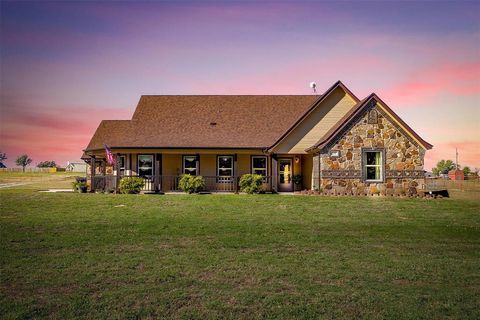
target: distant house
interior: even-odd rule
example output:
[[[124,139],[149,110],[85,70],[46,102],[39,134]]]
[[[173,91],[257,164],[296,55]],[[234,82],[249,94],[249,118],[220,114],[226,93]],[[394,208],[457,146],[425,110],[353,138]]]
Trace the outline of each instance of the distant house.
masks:
[[[86,173],[87,168],[87,164],[83,161],[81,160],[78,160],[74,161],[67,161],[67,165],[66,166],[65,171],[70,172],[79,172]]]
[[[465,179],[463,170],[455,169],[448,172],[448,178],[451,180],[463,180]]]
[[[3,168],[7,168],[4,164],[0,162],[0,169]]]
[[[301,188],[310,190],[321,189],[334,189],[340,192],[363,188],[421,188],[424,183],[424,154],[432,146],[411,129],[389,106],[373,93],[360,101],[342,82],[338,81],[322,95],[250,95],[142,96],[131,120],[103,120],[85,149],[82,157],[91,167],[88,172],[92,190],[117,186],[121,176],[139,176],[144,178],[147,191],[178,191],[178,177],[183,174],[202,175],[206,181],[206,188],[210,191],[238,191],[238,177],[248,173],[264,175],[264,190],[294,192],[294,176],[301,175]],[[106,162],[105,144],[109,146],[117,160],[113,167]]]

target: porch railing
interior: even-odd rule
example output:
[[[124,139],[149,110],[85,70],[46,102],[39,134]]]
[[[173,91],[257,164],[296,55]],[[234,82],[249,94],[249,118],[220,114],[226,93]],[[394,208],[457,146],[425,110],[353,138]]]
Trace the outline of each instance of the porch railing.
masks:
[[[143,191],[180,192],[179,183],[181,176],[175,175],[143,176],[133,175],[124,175],[120,177],[120,179],[124,177],[139,177],[143,179],[144,183]],[[239,191],[239,183],[240,177],[238,176],[227,177],[223,176],[203,176],[205,183],[204,191],[211,192],[235,192]],[[98,175],[93,177],[93,183],[92,190],[114,191],[116,187],[116,175]],[[272,191],[272,176],[265,176],[260,190],[267,192]]]

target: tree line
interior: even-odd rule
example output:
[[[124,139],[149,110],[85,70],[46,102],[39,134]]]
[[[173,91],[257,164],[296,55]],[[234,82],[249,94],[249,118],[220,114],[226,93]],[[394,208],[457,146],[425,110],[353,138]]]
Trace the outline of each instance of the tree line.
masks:
[[[24,172],[26,167],[31,164],[33,160],[26,154],[24,154],[17,157],[15,162],[17,166],[21,166]],[[37,164],[38,169],[39,168],[52,168],[57,167],[57,164],[53,161],[43,161]],[[8,159],[6,153],[0,152],[0,167],[6,167],[4,163],[4,161]]]

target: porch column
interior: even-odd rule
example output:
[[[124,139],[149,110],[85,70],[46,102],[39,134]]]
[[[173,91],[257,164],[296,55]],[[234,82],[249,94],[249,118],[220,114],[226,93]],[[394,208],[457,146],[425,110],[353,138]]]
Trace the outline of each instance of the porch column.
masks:
[[[233,176],[234,182],[234,192],[237,193],[238,193],[238,167],[237,158],[237,154],[234,154],[234,161],[233,166],[234,178]]]
[[[121,154],[117,153],[115,159],[114,165],[115,175],[115,193],[118,193],[119,189],[120,181],[120,155]]]
[[[154,175],[154,191],[162,191],[162,185],[160,176],[161,174],[161,154],[155,154],[155,158]]]
[[[200,175],[200,166],[199,161],[200,163],[200,154],[196,154],[196,171],[197,175]]]
[[[107,175],[106,174],[106,162],[103,158],[101,165],[101,171],[103,176]]]
[[[272,167],[271,171],[272,179],[272,190],[273,192],[277,192],[278,190],[278,173],[277,156],[274,154],[272,154],[271,157],[271,163]]]
[[[313,155],[312,172],[312,189],[315,190],[320,190],[320,154],[315,154]]]
[[[93,192],[95,191],[94,186],[95,168],[96,157],[95,156],[91,156],[90,159],[90,192],[94,193]]]

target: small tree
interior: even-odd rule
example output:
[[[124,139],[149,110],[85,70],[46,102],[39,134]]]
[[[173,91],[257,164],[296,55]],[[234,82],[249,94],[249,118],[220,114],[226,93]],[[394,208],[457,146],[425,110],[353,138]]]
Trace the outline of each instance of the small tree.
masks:
[[[39,168],[52,168],[56,167],[56,165],[55,161],[44,161],[40,162],[37,166]]]
[[[469,174],[472,172],[470,168],[471,167],[465,166],[463,168],[463,172],[465,176],[471,175]]]
[[[437,176],[443,173],[448,173],[448,171],[455,169],[455,163],[451,160],[442,160],[437,163],[436,167],[432,168],[432,173]]]
[[[3,160],[4,162],[7,158],[6,153],[4,153],[0,152],[0,164],[3,164]]]
[[[23,170],[24,173],[25,171],[25,167],[29,165],[32,161],[32,159],[28,157],[29,156],[25,154],[20,156],[16,159],[16,165],[18,166],[22,166]]]

